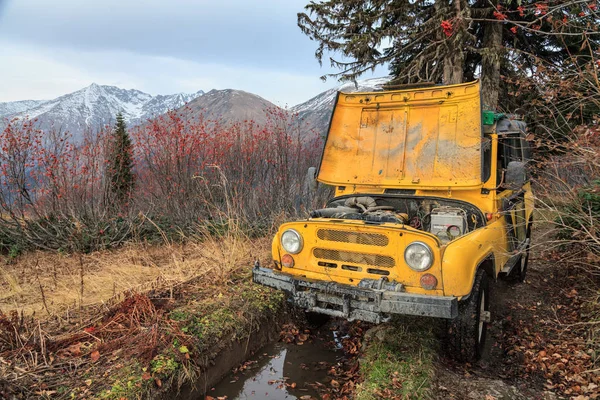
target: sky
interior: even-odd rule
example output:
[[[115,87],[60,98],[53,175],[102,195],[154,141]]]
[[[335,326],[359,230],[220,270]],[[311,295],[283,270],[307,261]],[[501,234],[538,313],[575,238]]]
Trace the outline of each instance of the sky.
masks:
[[[313,55],[318,45],[298,29],[296,16],[310,0],[8,0],[0,0],[0,102],[30,99],[51,99],[96,83],[140,90],[154,95],[203,90],[234,88],[257,94],[281,106],[298,104],[338,84],[334,78],[322,83],[320,76],[334,71],[325,59],[322,68]],[[363,77],[383,76],[387,74],[383,68]]]

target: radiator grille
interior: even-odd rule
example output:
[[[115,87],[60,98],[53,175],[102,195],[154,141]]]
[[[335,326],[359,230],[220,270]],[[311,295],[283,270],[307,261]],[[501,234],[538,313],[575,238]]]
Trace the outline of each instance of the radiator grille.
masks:
[[[395,262],[393,258],[388,256],[369,254],[359,253],[346,251],[326,249],[317,248],[313,250],[313,254],[316,258],[336,261],[340,261],[353,264],[360,264],[381,267],[390,268],[395,266]]]
[[[319,229],[317,232],[317,237],[322,240],[337,242],[352,243],[357,244],[377,246],[383,247],[389,245],[389,240],[387,236],[381,234],[371,233],[352,232],[327,229]]]

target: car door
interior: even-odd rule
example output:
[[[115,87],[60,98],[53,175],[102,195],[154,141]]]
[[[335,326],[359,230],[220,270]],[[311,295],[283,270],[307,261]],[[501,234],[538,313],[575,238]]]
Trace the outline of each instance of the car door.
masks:
[[[502,178],[499,185],[499,196],[502,200],[502,210],[506,219],[506,226],[509,249],[510,253],[514,255],[525,249],[527,245],[527,230],[528,214],[527,210],[526,199],[530,194],[530,185],[527,177],[524,184],[520,187],[508,187]],[[498,140],[499,145],[498,150],[498,166],[503,170],[499,172],[499,176],[505,177],[509,162],[515,161],[525,163],[528,161],[528,152],[524,145],[526,145],[525,139],[520,132],[518,133],[507,133],[500,136]]]

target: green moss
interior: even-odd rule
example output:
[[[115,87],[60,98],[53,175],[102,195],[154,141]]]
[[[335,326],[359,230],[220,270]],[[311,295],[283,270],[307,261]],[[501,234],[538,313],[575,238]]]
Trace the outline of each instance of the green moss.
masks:
[[[436,352],[436,341],[430,327],[416,327],[407,319],[406,321],[395,323],[387,330],[383,340],[370,343],[361,362],[361,374],[363,378],[363,383],[357,387],[356,400],[368,400],[377,399],[388,396],[396,396],[409,399],[425,399],[430,398],[430,390],[434,369],[434,360]]]
[[[111,380],[110,387],[100,393],[99,397],[103,399],[120,399],[124,398],[128,399],[141,399],[145,397],[145,394],[149,392],[150,388],[150,383],[142,379],[143,370],[139,363],[133,362],[116,370],[114,374],[110,377]]]
[[[172,311],[169,319],[180,322],[180,328],[182,332],[194,338],[193,348],[188,350],[198,353],[210,348],[222,339],[228,336],[235,338],[247,337],[256,326],[256,323],[267,315],[275,314],[280,310],[285,301],[285,295],[281,292],[252,283],[248,274],[239,277],[221,292],[214,293],[212,297],[206,297],[200,301],[190,302],[184,306]]]
[[[186,320],[190,317],[189,313],[183,310],[175,310],[171,312],[169,316],[171,320],[178,321],[182,321]]]
[[[164,376],[168,376],[174,374],[180,368],[180,364],[172,357],[168,355],[164,354],[158,354],[151,362],[151,369],[152,373],[159,374]]]

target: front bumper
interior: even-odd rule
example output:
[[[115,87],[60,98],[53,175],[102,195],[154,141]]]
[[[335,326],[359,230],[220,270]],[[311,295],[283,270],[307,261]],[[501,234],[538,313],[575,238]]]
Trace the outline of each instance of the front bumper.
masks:
[[[386,322],[390,318],[390,314],[412,315],[452,319],[458,315],[458,300],[454,297],[420,295],[381,289],[363,288],[331,282],[318,281],[295,277],[257,266],[253,270],[253,281],[260,284],[282,290],[288,293],[292,302],[296,305],[309,311],[344,318],[350,320],[359,320],[376,323]]]

